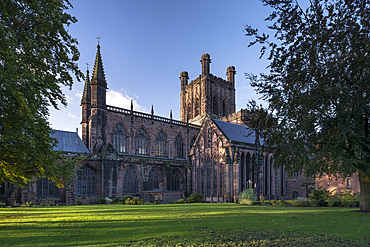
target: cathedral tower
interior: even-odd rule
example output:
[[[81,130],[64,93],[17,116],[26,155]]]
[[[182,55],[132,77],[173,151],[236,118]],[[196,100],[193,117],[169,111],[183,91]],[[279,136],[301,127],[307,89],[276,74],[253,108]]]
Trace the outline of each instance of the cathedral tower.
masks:
[[[98,43],[95,62],[91,80],[90,84],[91,88],[91,115],[89,121],[90,134],[90,139],[88,148],[92,150],[92,152],[96,152],[96,146],[102,143],[106,142],[105,128],[106,124],[106,112],[105,114],[106,106],[106,95],[107,85],[105,77],[103,65],[100,50],[100,46]]]
[[[180,120],[185,122],[188,121],[191,123],[200,123],[203,116],[208,113],[216,117],[222,117],[235,112],[235,75],[236,71],[234,66],[229,66],[227,69],[227,81],[210,73],[210,66],[211,62],[210,55],[207,53],[201,56],[202,74],[197,78],[189,83],[188,82],[188,73],[185,71],[181,72],[180,76],[181,86],[181,99]]]

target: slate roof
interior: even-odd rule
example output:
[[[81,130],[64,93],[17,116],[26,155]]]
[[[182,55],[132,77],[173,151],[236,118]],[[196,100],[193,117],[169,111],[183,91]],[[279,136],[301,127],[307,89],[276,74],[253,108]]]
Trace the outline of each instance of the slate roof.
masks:
[[[57,147],[54,147],[54,150],[62,150],[65,152],[87,153],[91,153],[89,151],[84,144],[79,136],[76,132],[63,131],[59,130],[52,130],[52,132],[51,136],[57,139],[59,143],[58,142]]]
[[[255,134],[253,130],[249,128],[244,126],[222,121],[221,120],[213,119],[214,122],[218,127],[224,134],[228,140],[245,143],[251,144],[255,144]]]

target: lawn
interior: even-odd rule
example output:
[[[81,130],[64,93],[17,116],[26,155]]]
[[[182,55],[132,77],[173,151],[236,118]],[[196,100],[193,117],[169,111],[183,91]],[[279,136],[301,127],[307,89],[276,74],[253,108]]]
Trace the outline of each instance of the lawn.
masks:
[[[0,208],[0,246],[152,246],[289,246],[370,246],[370,214],[359,213],[352,208],[314,208],[255,206],[245,206],[234,204],[178,204],[156,205],[86,205],[76,206],[23,208]]]

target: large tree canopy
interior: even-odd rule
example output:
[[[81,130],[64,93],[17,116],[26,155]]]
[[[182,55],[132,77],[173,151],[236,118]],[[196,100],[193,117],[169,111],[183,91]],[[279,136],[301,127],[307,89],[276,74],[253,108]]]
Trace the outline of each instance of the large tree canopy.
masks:
[[[48,177],[59,185],[70,176],[74,168],[70,162],[63,162],[59,152],[52,151],[57,141],[49,136],[51,131],[48,121],[48,106],[52,105],[56,108],[59,101],[66,106],[66,101],[61,89],[62,85],[71,87],[73,82],[71,74],[75,74],[79,80],[82,75],[76,63],[79,57],[79,53],[76,46],[78,42],[70,36],[65,28],[77,20],[65,11],[71,6],[68,0],[50,0],[46,1],[36,0],[0,0],[0,97],[1,101],[0,108],[0,181],[6,181],[22,185],[26,184],[37,177]]]
[[[276,120],[271,132],[266,130],[266,145],[275,155],[275,164],[284,166],[288,172],[304,170],[307,175],[321,176],[325,174],[344,177],[357,173],[359,174],[361,192],[360,205],[362,211],[369,211],[370,203],[370,141],[369,137],[370,97],[370,1],[362,0],[312,0],[303,2],[309,5],[307,9],[303,9],[296,0],[261,0],[264,5],[272,7],[273,11],[266,19],[271,24],[267,27],[275,35],[261,34],[255,29],[246,25],[246,35],[256,38],[249,45],[262,44],[261,55],[267,52],[270,61],[269,72],[260,76],[248,75],[251,83],[269,104],[269,111]]]

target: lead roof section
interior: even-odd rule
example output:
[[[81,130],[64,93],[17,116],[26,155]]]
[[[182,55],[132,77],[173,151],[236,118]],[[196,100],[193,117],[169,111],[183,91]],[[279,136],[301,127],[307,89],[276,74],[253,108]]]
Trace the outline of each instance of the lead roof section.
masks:
[[[52,130],[51,137],[56,138],[58,142],[57,147],[54,147],[54,150],[60,151],[61,150],[65,152],[87,153],[91,153],[89,151],[84,144],[79,136],[76,132],[63,131],[59,130]]]

